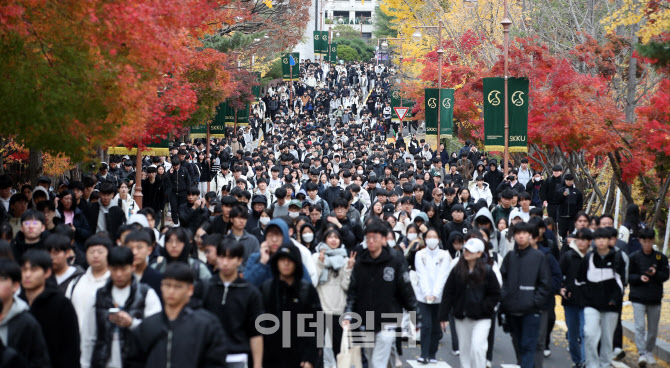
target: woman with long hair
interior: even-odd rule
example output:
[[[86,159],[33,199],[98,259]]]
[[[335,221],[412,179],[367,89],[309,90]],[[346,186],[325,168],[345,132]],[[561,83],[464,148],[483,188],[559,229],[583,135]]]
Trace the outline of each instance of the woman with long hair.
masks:
[[[629,204],[626,210],[625,220],[623,224],[619,229],[619,239],[620,239],[627,243],[627,254],[631,254],[642,249],[638,236],[641,229],[645,227],[644,223],[640,219],[640,210],[638,205],[634,204]]]
[[[485,252],[485,245],[482,240],[474,237],[465,242],[463,255],[450,273],[444,288],[440,313],[440,319],[445,327],[450,313],[454,315],[457,333],[460,341],[461,352],[459,356],[461,367],[486,367],[487,338],[491,327],[491,317],[500,298],[500,286],[491,266],[487,265],[486,260],[483,256]]]
[[[66,189],[58,195],[57,207],[56,209],[64,224],[71,226],[74,230],[74,238],[77,245],[83,247],[84,243],[92,233],[86,217],[80,207],[77,206],[75,196],[70,190]]]

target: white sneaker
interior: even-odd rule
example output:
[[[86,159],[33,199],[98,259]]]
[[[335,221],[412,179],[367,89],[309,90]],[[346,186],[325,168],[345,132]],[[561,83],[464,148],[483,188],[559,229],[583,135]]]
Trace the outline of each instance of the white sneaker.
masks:
[[[454,350],[456,351],[452,351],[452,354],[455,356],[459,356],[460,352],[459,350]]]
[[[544,357],[549,357],[551,354],[551,350],[547,349],[545,349],[543,353],[544,355]]]
[[[436,359],[430,359],[429,362],[431,364],[437,364],[438,362],[438,360]]]
[[[653,353],[649,352],[647,352],[646,355],[646,359],[648,364],[655,364],[657,363]]]
[[[492,368],[492,362],[488,360],[487,360],[486,364],[486,368]]]
[[[644,368],[646,367],[648,362],[647,363],[646,355],[641,355],[638,360],[638,365],[640,368]]]

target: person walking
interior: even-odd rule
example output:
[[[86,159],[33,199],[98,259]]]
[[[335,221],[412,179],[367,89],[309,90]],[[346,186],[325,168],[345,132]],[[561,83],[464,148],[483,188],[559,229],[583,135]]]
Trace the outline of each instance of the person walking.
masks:
[[[466,241],[463,255],[450,273],[444,289],[440,311],[440,319],[445,328],[450,312],[452,312],[456,321],[456,328],[459,338],[461,351],[459,356],[461,367],[468,368],[485,367],[487,362],[486,356],[488,345],[488,336],[491,325],[491,317],[500,299],[501,294],[499,282],[492,268],[487,264],[483,255],[485,251],[484,241],[473,237]]]
[[[641,244],[641,250],[633,253],[630,257],[629,275],[630,289],[629,298],[633,306],[635,325],[635,341],[639,355],[638,364],[641,368],[656,363],[653,353],[660,320],[661,308],[661,302],[663,298],[663,285],[670,277],[668,266],[668,258],[663,254],[653,249],[653,243],[656,235],[654,229],[644,228],[639,231],[639,240]]]
[[[436,356],[438,345],[442,335],[438,314],[443,295],[444,286],[447,281],[452,260],[449,251],[442,249],[438,232],[434,229],[428,229],[425,238],[426,247],[415,253],[414,265],[419,281],[419,287],[415,289],[419,312],[422,318],[421,325],[421,356],[416,360],[422,364],[437,363]]]

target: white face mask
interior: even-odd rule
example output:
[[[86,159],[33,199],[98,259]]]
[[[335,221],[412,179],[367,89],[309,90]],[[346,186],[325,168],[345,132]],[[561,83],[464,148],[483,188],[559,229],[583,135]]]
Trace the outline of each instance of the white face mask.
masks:
[[[261,225],[266,226],[271,220],[271,218],[269,217],[260,217],[259,221]]]
[[[314,238],[314,233],[303,233],[302,236],[303,241],[307,243],[310,243]]]
[[[358,175],[363,175],[364,173],[364,171],[362,170],[358,170],[356,171]]]
[[[426,244],[430,249],[436,249],[439,244],[439,239],[431,238],[425,240]]]
[[[534,181],[539,182],[541,178],[537,177],[539,178],[534,178]]]
[[[388,246],[391,247],[395,247],[396,245],[396,241],[394,240],[388,240],[387,243]]]
[[[411,233],[407,234],[407,239],[411,241],[413,241],[413,240],[417,239],[418,235],[419,234],[414,233]]]
[[[299,212],[295,212],[289,211],[288,215],[289,215],[290,218],[294,219],[298,217],[299,217],[300,213]]]

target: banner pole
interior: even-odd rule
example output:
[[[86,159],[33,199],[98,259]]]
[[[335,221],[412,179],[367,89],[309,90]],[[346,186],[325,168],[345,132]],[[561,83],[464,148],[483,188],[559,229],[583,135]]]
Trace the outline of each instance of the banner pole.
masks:
[[[504,39],[504,159],[504,163],[503,167],[505,176],[508,175],[509,151],[509,123],[508,88],[508,63],[509,41],[509,34],[511,23],[512,23],[508,16],[508,4],[507,0],[504,0],[504,17],[501,23],[503,25]]]
[[[210,124],[212,124],[208,122],[207,127],[206,147],[206,159],[210,160],[211,163],[210,152]],[[211,191],[210,190],[210,181],[208,181],[207,184],[207,192]],[[210,174],[211,172],[211,167],[210,169]],[[204,194],[203,197],[204,199]]]
[[[135,189],[133,197],[136,203],[141,210],[142,205],[143,197],[141,183],[142,161],[142,155],[140,146],[138,144],[137,149],[136,162],[135,185]]]

